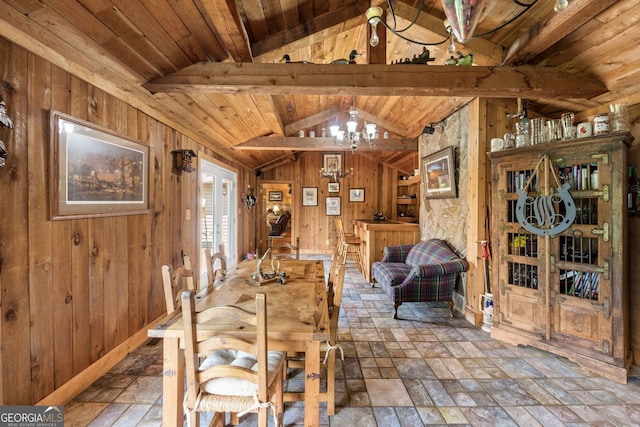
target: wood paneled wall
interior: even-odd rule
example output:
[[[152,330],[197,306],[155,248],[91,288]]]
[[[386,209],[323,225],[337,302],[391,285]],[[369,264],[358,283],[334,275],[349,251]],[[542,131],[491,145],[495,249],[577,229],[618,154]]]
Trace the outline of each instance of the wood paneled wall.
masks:
[[[354,219],[372,219],[375,212],[382,211],[389,215],[391,211],[391,191],[397,178],[398,171],[385,165],[379,165],[379,161],[369,153],[357,153],[344,152],[345,169],[354,168],[354,174],[340,180],[340,193],[328,193],[329,179],[320,177],[319,171],[322,166],[323,157],[321,152],[307,152],[300,156],[295,162],[287,163],[263,172],[259,179],[270,182],[281,181],[293,183],[294,202],[292,220],[292,229],[296,230],[301,239],[300,244],[302,252],[330,252],[335,242],[335,231],[332,217],[325,214],[325,197],[338,195],[341,199],[341,212],[345,226],[350,230]],[[318,187],[318,207],[302,206],[302,187]],[[349,202],[349,188],[365,188],[365,203]]]
[[[162,264],[179,264],[181,252],[195,254],[199,245],[196,215],[186,220],[186,208],[197,213],[197,173],[176,174],[172,169],[171,151],[177,148],[201,150],[239,170],[239,188],[255,183],[255,172],[244,170],[190,139],[119,100],[19,47],[0,39],[0,75],[3,83],[0,91],[15,125],[13,130],[0,128],[0,137],[8,147],[7,166],[0,170],[0,302],[2,309],[0,331],[0,405],[27,405],[40,401],[165,313],[160,270]],[[150,147],[149,214],[54,221],[49,221],[48,204],[49,113],[57,110],[128,136]],[[254,237],[247,224],[252,223],[251,212],[241,211],[239,245],[240,253],[249,249]]]

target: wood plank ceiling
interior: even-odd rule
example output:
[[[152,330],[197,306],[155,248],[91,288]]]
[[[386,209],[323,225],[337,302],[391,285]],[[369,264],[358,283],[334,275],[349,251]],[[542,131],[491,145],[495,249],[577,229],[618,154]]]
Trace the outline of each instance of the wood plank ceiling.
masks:
[[[250,168],[259,169],[307,150],[332,149],[331,140],[304,141],[286,137],[313,130],[318,135],[335,121],[346,122],[348,109],[355,105],[360,118],[375,123],[392,138],[367,154],[407,172],[413,170],[417,153],[406,150],[407,140],[418,136],[425,125],[442,120],[474,96],[483,96],[470,74],[488,70],[491,95],[498,97],[527,96],[528,107],[547,117],[557,117],[565,110],[587,115],[605,111],[608,103],[616,101],[640,102],[640,34],[638,0],[569,0],[569,9],[557,14],[553,10],[555,0],[531,0],[528,10],[511,0],[489,0],[475,34],[484,34],[514,18],[508,26],[456,48],[464,54],[473,53],[476,67],[455,81],[446,80],[463,68],[443,68],[449,44],[444,24],[445,17],[440,0],[371,1],[385,9],[387,26],[406,30],[400,35],[417,41],[441,44],[426,46],[435,60],[428,65],[362,65],[367,64],[390,64],[420,55],[424,46],[404,40],[379,26],[380,46],[371,49],[368,44],[369,30],[364,14],[370,1],[350,0],[3,0],[0,4],[0,36],[24,46],[123,99]],[[200,78],[208,76],[228,79],[226,89],[203,87],[187,90],[157,84],[191,72],[201,66]],[[314,65],[303,69],[301,64],[281,64],[283,79],[308,79],[313,85],[294,90],[285,86],[274,89],[268,74],[287,54],[291,62],[310,62]],[[367,83],[359,74],[393,82],[405,79],[399,70],[405,67],[424,71],[424,85],[410,81],[403,90],[380,90],[380,83]],[[541,81],[524,88],[502,77],[517,70],[513,65],[554,67],[535,74]],[[242,86],[244,76],[230,70],[267,72],[266,83],[253,80]],[[424,92],[429,85],[461,85],[456,92]],[[354,49],[358,54],[355,65],[320,67],[346,59]],[[341,75],[355,74],[354,83],[338,88]],[[227,62],[247,65],[233,67]]]

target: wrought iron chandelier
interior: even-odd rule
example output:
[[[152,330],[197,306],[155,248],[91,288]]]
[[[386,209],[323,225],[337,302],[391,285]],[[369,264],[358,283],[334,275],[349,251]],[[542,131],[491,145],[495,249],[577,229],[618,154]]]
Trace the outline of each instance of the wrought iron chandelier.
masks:
[[[347,128],[346,132],[340,129],[339,125],[330,126],[331,136],[336,144],[340,145],[344,142],[346,142],[354,154],[361,141],[366,141],[370,147],[373,147],[373,140],[375,137],[376,125],[365,121],[363,129],[359,131],[357,130],[358,120],[356,106],[352,106],[349,111],[349,120],[346,124]]]

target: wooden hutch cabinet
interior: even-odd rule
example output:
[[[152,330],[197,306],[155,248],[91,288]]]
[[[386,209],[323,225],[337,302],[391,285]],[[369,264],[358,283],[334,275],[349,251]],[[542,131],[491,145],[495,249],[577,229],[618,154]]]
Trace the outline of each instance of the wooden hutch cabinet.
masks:
[[[514,344],[526,344],[569,358],[584,368],[625,384],[631,357],[629,349],[627,241],[627,149],[633,139],[627,132],[530,146],[489,153],[492,169],[492,201],[491,224],[492,264],[491,287],[495,304],[491,337]],[[547,227],[534,228],[547,220]]]

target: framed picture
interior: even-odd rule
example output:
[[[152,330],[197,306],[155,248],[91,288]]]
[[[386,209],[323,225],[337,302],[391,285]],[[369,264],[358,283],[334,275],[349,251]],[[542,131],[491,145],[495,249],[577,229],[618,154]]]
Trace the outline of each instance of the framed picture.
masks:
[[[343,153],[323,153],[323,166],[324,170],[329,172],[332,171],[342,171],[343,167]]]
[[[148,181],[149,147],[109,130],[56,111],[50,111],[49,195],[50,216],[52,220],[123,215],[143,214],[148,212]]]
[[[318,187],[302,187],[302,206],[318,206]]]
[[[455,167],[453,152],[453,146],[447,148],[426,156],[422,158],[425,188],[425,198],[456,198]]]
[[[333,215],[340,215],[341,213],[341,198],[339,197],[334,197],[330,196],[325,198],[326,200],[325,209],[326,207],[326,215],[330,216]]]
[[[328,185],[328,192],[332,193],[333,192],[339,192],[340,190],[340,184],[338,183],[329,182]]]
[[[282,201],[283,199],[283,192],[281,191],[269,191],[268,194],[268,200],[271,201]]]
[[[365,192],[364,188],[353,188],[349,189],[349,201],[352,202],[364,202],[365,198]]]

